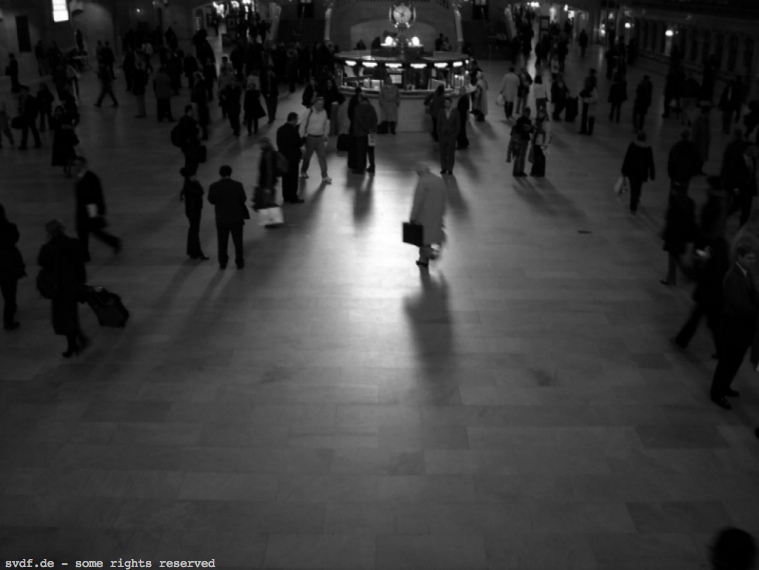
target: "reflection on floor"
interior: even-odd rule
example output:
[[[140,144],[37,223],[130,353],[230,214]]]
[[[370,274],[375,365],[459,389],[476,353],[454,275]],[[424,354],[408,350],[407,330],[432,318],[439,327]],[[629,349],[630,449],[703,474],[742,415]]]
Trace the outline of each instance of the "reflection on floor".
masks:
[[[759,402],[748,368],[736,380],[743,395],[731,414],[711,406],[706,394],[713,365],[708,334],[701,330],[688,352],[676,352],[668,342],[689,311],[688,290],[661,287],[667,262],[658,237],[668,190],[665,156],[681,127],[660,119],[662,78],[655,76],[657,101],[648,117],[660,178],[644,187],[641,212],[634,218],[611,192],[633,131],[629,122],[609,126],[602,105],[595,137],[577,136],[577,125],[556,123],[546,179],[513,179],[505,159],[509,128],[494,102],[504,63],[485,62],[492,108],[487,123],[470,123],[471,148],[458,154],[454,178],[449,179],[448,245],[428,275],[414,265],[415,251],[400,242],[400,225],[410,208],[416,160],[436,161],[436,150],[425,133],[379,137],[377,174],[361,177],[347,173],[345,158],[330,151],[331,186],[319,186],[316,164],[301,191],[307,203],[286,208],[286,227],[268,232],[252,222],[245,227],[246,268],[218,271],[211,208],[204,210],[201,241],[211,260],[200,264],[184,258],[186,221],[179,199],[181,157],[169,140],[169,125],[134,118],[134,104],[120,86],[121,108],[92,108],[96,87],[93,76],[84,79],[82,147],[105,183],[112,231],[125,239],[121,256],[94,242],[89,280],[121,293],[133,316],[126,330],[101,329],[86,306],[80,312],[94,345],[75,361],[61,359],[64,341],[50,331],[48,305],[32,290],[44,221],[58,216],[70,226],[73,215],[71,182],[49,167],[50,134],[42,151],[0,153],[2,200],[19,226],[30,276],[20,284],[20,331],[3,335],[0,350],[0,555],[5,558],[214,560],[222,568],[428,569],[692,569],[704,564],[710,535],[731,523],[759,533],[759,446],[751,431],[759,421]],[[255,137],[234,139],[214,108],[216,123],[200,178],[207,190],[221,164],[231,164],[250,195],[256,178]],[[571,54],[569,84],[576,91],[586,66],[602,63],[600,51],[581,65]],[[272,134],[288,111],[301,110],[299,93],[281,98],[280,119],[262,132]],[[719,157],[726,141],[717,135],[711,156]],[[704,199],[703,178],[694,184],[693,197]],[[642,74],[642,66],[630,75],[631,92]]]

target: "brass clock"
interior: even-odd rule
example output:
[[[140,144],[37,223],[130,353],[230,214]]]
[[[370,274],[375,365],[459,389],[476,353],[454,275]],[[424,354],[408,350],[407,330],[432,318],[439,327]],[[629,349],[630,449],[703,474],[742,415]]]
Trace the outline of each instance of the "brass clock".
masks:
[[[406,30],[413,24],[416,18],[416,9],[411,4],[404,2],[391,5],[389,15],[390,22],[399,30]]]

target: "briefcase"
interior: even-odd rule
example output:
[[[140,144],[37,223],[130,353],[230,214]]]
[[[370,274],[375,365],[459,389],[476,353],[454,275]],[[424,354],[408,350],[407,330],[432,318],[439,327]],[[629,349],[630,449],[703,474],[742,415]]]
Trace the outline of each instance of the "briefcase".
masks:
[[[277,227],[283,225],[284,222],[282,208],[278,206],[274,206],[263,208],[257,210],[259,225],[268,228]]]
[[[422,225],[404,221],[402,230],[403,236],[403,242],[419,247],[424,246],[424,229]]]
[[[129,318],[130,314],[124,305],[119,295],[113,293],[102,287],[83,286],[80,295],[80,301],[84,302],[92,308],[101,326],[106,327],[114,327],[121,328],[125,326]]]

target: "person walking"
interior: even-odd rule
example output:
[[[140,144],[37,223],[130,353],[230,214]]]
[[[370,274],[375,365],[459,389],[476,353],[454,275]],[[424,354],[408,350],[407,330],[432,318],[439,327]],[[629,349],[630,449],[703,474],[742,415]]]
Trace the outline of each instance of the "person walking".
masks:
[[[589,76],[585,81],[584,89],[579,94],[582,102],[581,125],[580,134],[591,136],[594,129],[597,106],[599,98],[597,87]]]
[[[694,305],[688,319],[673,340],[676,345],[683,349],[687,348],[701,320],[705,315],[707,326],[711,332],[716,352],[719,320],[723,304],[722,282],[730,266],[729,253],[729,244],[722,236],[704,241],[703,249],[697,248],[697,253],[703,261],[703,266],[698,274],[696,287],[693,294]]]
[[[507,120],[511,120],[514,112],[514,108],[518,95],[518,90],[520,85],[520,81],[519,77],[516,73],[515,67],[511,66],[508,72],[504,75],[499,92],[503,98],[505,115]]]
[[[248,82],[246,88],[244,99],[244,118],[249,136],[258,133],[259,120],[266,115],[260,100],[261,98],[261,93],[257,82]]]
[[[8,220],[4,206],[0,203],[0,290],[4,299],[3,322],[4,330],[9,331],[17,329],[21,324],[16,320],[17,302],[17,286],[19,279],[26,276],[24,260],[17,246],[20,236],[16,225]]]
[[[442,179],[431,172],[429,166],[425,164],[418,164],[415,170],[419,178],[415,189],[409,222],[423,226],[423,244],[419,249],[419,257],[415,264],[421,268],[428,269],[430,261],[437,258],[433,245],[442,246],[446,239],[444,228],[444,218],[446,211],[447,202],[445,185]]]
[[[186,252],[190,259],[204,261],[210,258],[203,253],[201,246],[199,237],[200,223],[202,214],[204,190],[197,178],[195,169],[191,167],[184,167],[179,171],[184,180],[183,186],[180,192],[180,201],[184,202],[186,215],[189,222],[189,226],[187,236]]]
[[[148,71],[141,55],[135,61],[132,73],[131,86],[131,91],[137,103],[137,114],[134,118],[144,118],[147,116],[146,111],[146,103],[145,98],[147,85],[149,78]]]
[[[9,124],[10,123],[9,114],[9,106],[8,102],[2,93],[0,93],[0,150],[3,146],[3,135],[7,138],[10,143],[11,147],[13,147],[15,143],[13,134]]]
[[[703,174],[703,166],[709,159],[709,155],[711,139],[710,116],[711,105],[702,105],[701,109],[701,113],[694,121],[692,131],[692,139],[698,150],[699,156],[699,174]]]
[[[533,84],[533,80],[526,68],[522,67],[518,75],[520,82],[517,92],[517,100],[515,112],[520,114],[526,106],[530,91],[531,85]]]
[[[74,130],[73,119],[67,115],[63,107],[60,105],[56,107],[51,123],[51,128],[54,133],[52,151],[52,166],[61,166],[66,176],[71,178],[71,169],[76,156],[75,146],[78,144],[78,138]]]
[[[440,151],[441,174],[445,174],[452,175],[455,160],[456,140],[458,136],[460,128],[460,118],[457,110],[452,108],[452,101],[450,97],[446,97],[444,101],[444,108],[440,113],[437,120],[438,140]]]
[[[398,113],[401,100],[400,91],[397,86],[392,83],[391,79],[388,76],[380,88],[379,103],[382,121],[387,124],[387,129],[390,134],[396,134],[396,127],[398,119]]]
[[[531,110],[528,106],[522,110],[522,114],[512,129],[509,147],[510,154],[513,155],[513,177],[523,177],[527,175],[524,171],[528,148],[534,127],[530,118]]]
[[[645,131],[639,131],[636,136],[636,140],[629,144],[622,167],[622,175],[628,178],[630,183],[630,211],[634,214],[636,213],[639,205],[643,184],[650,179],[652,182],[655,178],[655,168],[652,148],[646,141],[647,139]]]
[[[97,75],[101,85],[101,90],[95,106],[100,108],[106,95],[110,96],[112,103],[112,107],[119,107],[118,101],[113,91],[113,76],[108,66],[104,64],[101,64],[98,69]]]
[[[207,95],[208,90],[202,73],[196,71],[195,82],[191,96],[191,100],[195,105],[197,122],[202,134],[202,140],[209,140],[208,126],[210,121],[210,112]]]
[[[173,94],[172,80],[166,71],[165,66],[161,65],[155,75],[153,81],[153,87],[157,104],[157,118],[159,123],[165,118],[170,122],[174,122],[174,119],[171,107],[171,98]]]
[[[445,101],[445,89],[443,85],[439,85],[434,92],[428,95],[424,102],[425,107],[431,118],[432,122],[432,129],[431,134],[436,143],[438,140],[438,127],[437,123],[440,113],[444,109]]]
[[[20,89],[19,104],[20,116],[22,120],[22,139],[18,150],[28,150],[27,144],[29,131],[31,131],[35,142],[35,148],[40,148],[42,145],[39,133],[36,124],[37,117],[39,113],[39,105],[36,97],[31,95],[28,86],[22,85]]]
[[[740,209],[740,225],[743,226],[747,222],[752,209],[754,194],[754,173],[751,158],[746,155],[749,145],[744,139],[742,130],[738,128],[734,132],[733,138],[724,151],[720,175],[725,189],[730,195],[735,197],[731,206],[729,215]]]
[[[614,78],[614,82],[611,87],[609,93],[608,101],[611,105],[609,117],[609,121],[614,121],[619,125],[622,105],[628,98],[627,91],[627,84],[626,77],[618,72]]]
[[[278,150],[287,160],[288,167],[286,173],[282,175],[282,190],[284,203],[295,204],[303,203],[305,201],[298,197],[298,171],[302,153],[301,149],[302,145],[301,139],[298,128],[298,117],[297,113],[292,112],[287,115],[287,122],[278,129],[276,135],[276,142]]]
[[[242,91],[239,82],[233,78],[232,82],[225,87],[220,98],[223,97],[228,118],[235,137],[240,137],[240,126],[241,105]]]
[[[326,155],[326,149],[329,139],[329,119],[324,107],[324,97],[317,97],[312,106],[302,117],[300,131],[301,137],[305,139],[305,149],[300,174],[300,178],[308,178],[308,170],[312,155],[316,153],[322,176],[322,182],[330,185],[332,181],[328,174]]]
[[[646,116],[652,101],[653,85],[648,75],[645,75],[636,88],[636,95],[633,107],[633,128],[637,131],[643,130]]]
[[[670,179],[672,188],[679,186],[687,193],[691,179],[699,172],[699,158],[697,148],[690,139],[690,130],[684,129],[681,133],[680,140],[674,144],[670,150],[668,157],[668,175]]]
[[[738,397],[739,393],[731,388],[732,383],[754,338],[759,307],[756,288],[751,270],[756,262],[756,251],[749,245],[743,241],[736,246],[736,261],[727,272],[723,282],[724,304],[717,336],[718,342],[718,364],[713,377],[710,394],[711,400],[718,406],[726,410],[733,409],[725,397]]]
[[[458,100],[456,105],[456,109],[459,114],[459,120],[460,126],[459,133],[457,137],[457,150],[462,150],[468,148],[469,144],[469,140],[467,134],[467,128],[469,112],[471,101],[465,87],[461,87],[458,91]]]
[[[533,93],[535,98],[536,112],[542,109],[547,110],[549,101],[548,94],[548,87],[543,82],[543,77],[539,73],[535,78],[533,89]]]
[[[553,109],[552,120],[561,122],[561,114],[565,111],[567,99],[569,95],[569,90],[565,82],[561,73],[560,72],[552,82],[551,87],[551,100],[553,103]]]
[[[226,269],[228,262],[228,242],[231,235],[235,250],[235,261],[238,269],[242,269],[244,265],[243,244],[242,240],[244,221],[250,217],[246,204],[246,196],[243,185],[239,182],[231,179],[232,169],[229,165],[222,165],[219,170],[220,180],[210,185],[208,195],[208,202],[215,206],[215,216],[217,231],[219,265],[222,270]]]
[[[581,52],[581,56],[584,60],[585,55],[588,45],[589,41],[589,37],[585,29],[582,29],[578,37],[578,42]]]
[[[677,286],[677,269],[681,264],[680,258],[686,250],[687,244],[694,241],[696,236],[695,211],[695,204],[681,185],[675,184],[672,188],[662,237],[664,241],[663,250],[668,253],[668,269],[666,278],[660,281],[664,286]]]
[[[206,90],[206,98],[208,102],[213,101],[213,95],[214,85],[218,77],[218,75],[214,58],[208,57],[204,63],[202,73],[203,77],[202,81]]]
[[[278,107],[279,95],[279,82],[275,71],[273,68],[269,68],[268,75],[268,82],[265,94],[265,101],[267,109],[268,120],[268,124],[272,124],[276,119],[276,115]]]
[[[364,92],[359,94],[359,102],[355,109],[353,121],[352,142],[355,147],[355,168],[351,171],[355,174],[363,174],[365,169],[370,173],[375,173],[375,148],[373,143],[376,136],[378,123],[378,117],[375,109]],[[367,169],[367,158],[368,157],[369,165]]]
[[[91,259],[89,251],[89,233],[93,235],[112,248],[115,254],[121,253],[122,241],[104,230],[107,225],[106,216],[106,209],[101,181],[98,176],[89,169],[87,160],[80,155],[74,161],[74,169],[76,177],[75,191],[76,197],[76,229],[84,262],[89,262]]]
[[[37,93],[37,99],[39,110],[40,125],[39,126],[39,132],[46,132],[46,126],[50,124],[52,120],[54,96],[48,87],[45,83],[41,83]]]
[[[266,137],[262,137],[257,143],[260,148],[260,152],[258,168],[258,182],[255,188],[253,199],[254,210],[257,211],[275,206],[277,206],[276,195],[276,186],[278,174],[276,167],[276,152],[270,140]]]
[[[185,158],[185,166],[190,171],[197,171],[199,164],[199,153],[201,152],[200,133],[200,129],[196,119],[197,116],[194,104],[189,104],[185,106],[185,112],[175,129],[178,134],[178,138],[181,142],[180,147]]]
[[[11,82],[11,93],[20,93],[21,84],[19,82],[19,65],[14,53],[9,53],[8,56],[9,59],[8,64],[5,70],[5,75],[9,77]]]
[[[47,241],[41,248],[38,258],[38,264],[48,275],[55,288],[55,296],[51,299],[52,311],[52,323],[55,334],[65,336],[67,340],[67,349],[62,355],[65,359],[77,355],[90,343],[80,328],[78,310],[78,302],[81,287],[86,283],[86,273],[82,250],[78,241],[66,235],[63,224],[58,220],[51,220],[46,225]]]
[[[532,167],[530,172],[530,176],[537,177],[544,177],[545,174],[547,149],[550,143],[551,137],[551,132],[550,123],[546,108],[542,107],[537,110],[532,139],[532,148],[531,152],[532,158]]]
[[[488,113],[488,108],[487,93],[489,86],[484,76],[484,72],[480,70],[477,73],[477,81],[475,85],[475,90],[472,95],[472,113],[476,118],[476,122],[484,122],[485,118]]]

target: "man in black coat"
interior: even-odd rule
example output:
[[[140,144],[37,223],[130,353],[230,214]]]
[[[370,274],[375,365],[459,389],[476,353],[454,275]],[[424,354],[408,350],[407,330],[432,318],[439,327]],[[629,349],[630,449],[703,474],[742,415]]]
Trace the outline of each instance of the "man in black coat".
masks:
[[[101,182],[98,176],[89,170],[87,160],[83,157],[77,157],[74,161],[74,167],[76,175],[75,191],[76,195],[76,229],[85,262],[90,262],[90,256],[88,246],[90,233],[114,249],[114,254],[118,254],[122,248],[122,240],[103,230],[106,226],[106,209]]]
[[[691,179],[698,173],[700,165],[698,150],[695,144],[690,140],[690,131],[686,129],[682,131],[680,140],[673,145],[668,156],[668,175],[671,181],[672,187],[679,185],[687,193]]]
[[[200,132],[195,108],[193,104],[189,104],[185,106],[185,112],[175,129],[179,132],[182,140],[181,148],[185,158],[185,167],[192,171],[197,171],[200,156],[199,155],[201,146],[200,139]]]
[[[25,266],[22,255],[18,249],[17,244],[19,237],[17,226],[9,221],[6,216],[4,206],[0,204],[0,290],[4,299],[3,324],[6,331],[14,330],[20,326],[19,322],[15,318],[17,306],[17,286],[18,280],[26,275]]]
[[[714,374],[711,389],[711,400],[720,407],[727,410],[732,408],[726,398],[727,396],[738,397],[739,393],[730,387],[741,365],[745,355],[753,341],[759,308],[756,288],[751,270],[756,262],[756,253],[752,247],[741,242],[736,248],[736,261],[728,271],[723,282],[724,305],[717,337],[718,341],[718,364]]]
[[[239,182],[231,179],[232,169],[229,165],[223,165],[219,171],[221,179],[209,186],[208,200],[215,208],[215,214],[218,243],[218,257],[221,270],[226,269],[228,262],[228,241],[231,234],[235,249],[235,261],[238,269],[242,269],[244,264],[242,236],[244,220],[250,217],[246,204],[246,196],[243,185]]]
[[[288,165],[287,173],[282,176],[282,185],[283,199],[285,203],[297,204],[305,202],[298,197],[299,165],[301,158],[301,139],[298,127],[298,114],[292,112],[288,114],[287,122],[278,129],[276,135],[276,142],[278,150],[287,159]]]
[[[745,154],[748,146],[743,137],[742,129],[735,129],[733,139],[727,146],[724,152],[722,166],[720,174],[724,188],[732,196],[737,198],[732,204],[728,215],[740,210],[740,225],[743,226],[747,222],[752,209],[754,195],[753,176],[753,169],[748,166]]]

